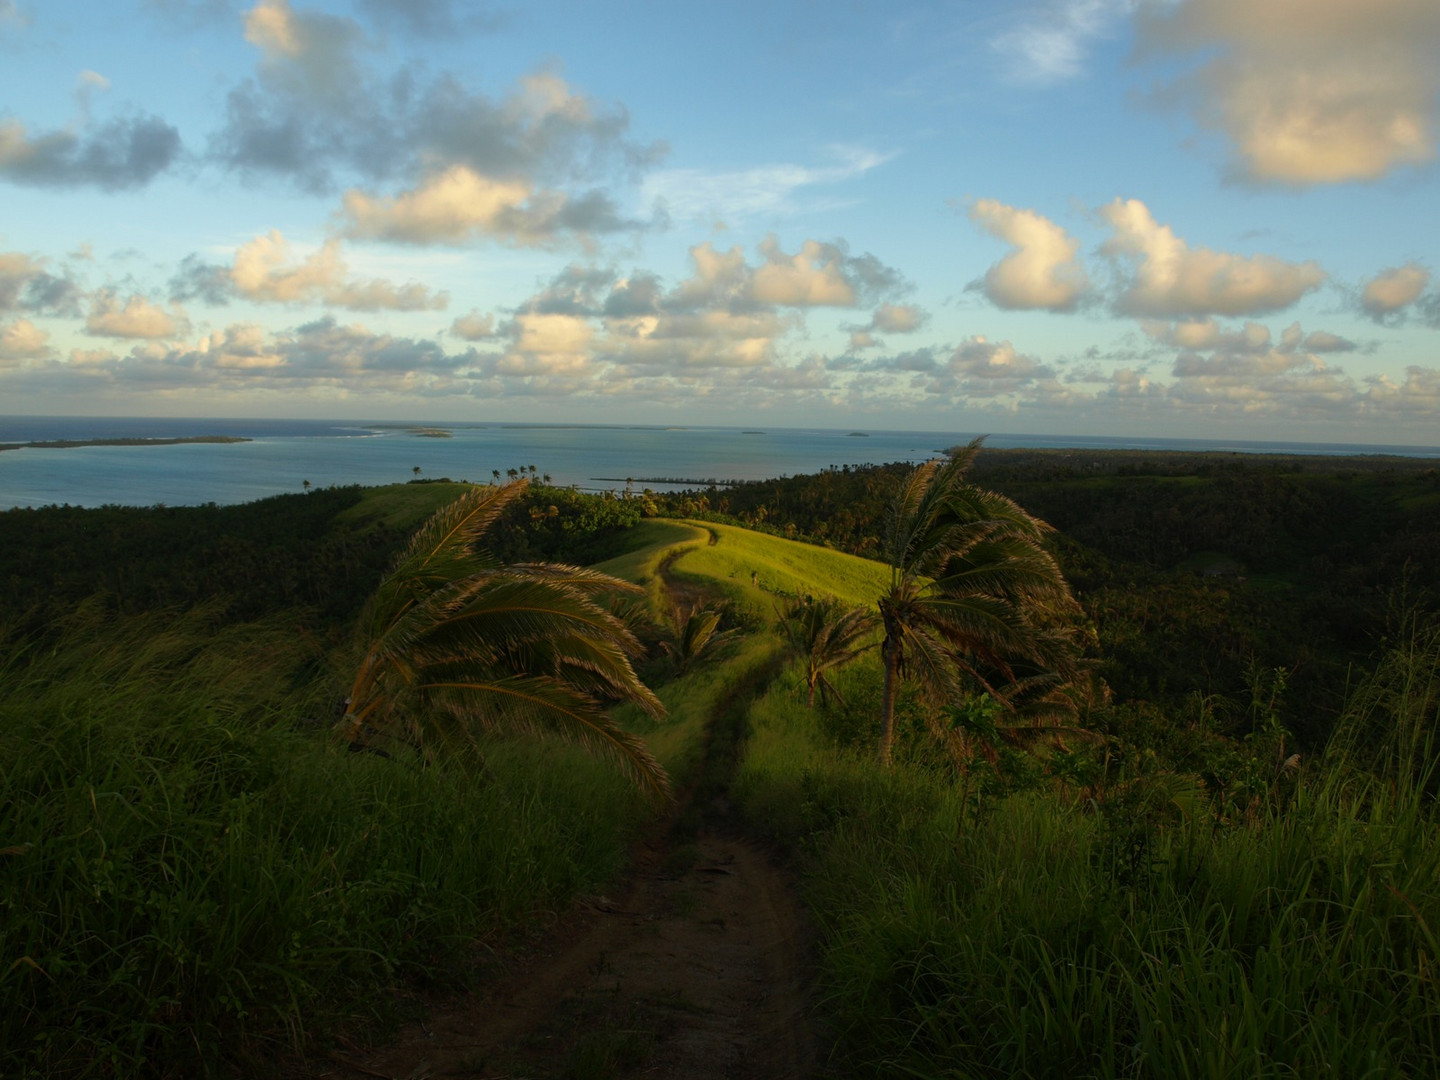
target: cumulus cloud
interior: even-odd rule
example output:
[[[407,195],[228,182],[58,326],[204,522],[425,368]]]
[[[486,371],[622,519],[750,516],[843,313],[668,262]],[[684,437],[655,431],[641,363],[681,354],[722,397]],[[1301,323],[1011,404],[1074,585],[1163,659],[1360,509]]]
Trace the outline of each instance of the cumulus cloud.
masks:
[[[868,324],[844,327],[851,333],[849,351],[856,351],[884,346],[884,341],[876,336],[876,332],[896,334],[909,334],[917,331],[928,322],[928,313],[914,305],[881,304],[875,311]]]
[[[670,299],[672,306],[693,307],[723,303],[803,308],[823,306],[846,307],[866,306],[905,287],[901,275],[870,254],[853,256],[841,241],[826,243],[807,238],[793,255],[786,252],[772,233],[758,245],[763,261],[757,266],[748,265],[740,246],[721,253],[708,243],[691,248],[694,275],[679,285]]]
[[[981,336],[973,336],[952,352],[944,365],[945,374],[963,387],[966,394],[972,396],[990,396],[1015,392],[1040,380],[1053,378],[1054,371],[1040,361],[1022,354],[1008,341],[992,342]]]
[[[1282,332],[1279,344],[1274,344],[1270,329],[1262,324],[1247,320],[1239,329],[1224,329],[1214,318],[1167,323],[1147,321],[1142,323],[1142,328],[1148,337],[1163,345],[1196,352],[1217,351],[1232,355],[1256,355],[1274,352],[1278,354],[1354,352],[1359,347],[1347,339],[1327,331],[1314,331],[1307,334],[1298,322],[1292,323]]]
[[[489,339],[495,336],[496,323],[493,315],[483,314],[473,311],[466,315],[458,317],[453,321],[449,330],[450,334],[468,341],[480,341]]]
[[[519,79],[509,93],[497,99],[472,91],[451,74],[433,78],[415,65],[384,76],[372,67],[370,44],[354,21],[333,15],[295,11],[286,0],[262,0],[246,15],[247,36],[261,53],[255,76],[235,87],[227,97],[225,122],[209,144],[212,159],[250,179],[274,178],[320,194],[347,183],[371,204],[413,203],[440,183],[477,177],[493,196],[515,186],[527,190],[519,202],[545,195],[545,209],[594,218],[602,200],[590,182],[603,177],[626,176],[650,164],[663,148],[638,144],[628,137],[629,116],[621,106],[605,106],[574,90],[556,71],[538,71]]]
[[[1297,321],[1282,331],[1280,351],[1301,351],[1309,353],[1330,353],[1353,352],[1359,348],[1355,343],[1343,337],[1327,331],[1314,331],[1306,334]]]
[[[317,250],[298,261],[292,254],[290,242],[277,230],[256,237],[239,248],[231,266],[211,264],[194,255],[186,257],[170,285],[172,301],[197,299],[218,307],[237,297],[258,303],[317,304],[357,311],[403,311],[442,310],[448,305],[448,295],[415,282],[399,285],[382,278],[363,280],[351,276],[338,239],[330,238]]]
[[[699,372],[748,370],[779,378],[777,342],[803,325],[803,311],[820,306],[853,306],[901,286],[899,276],[870,255],[852,256],[843,244],[806,241],[792,254],[771,236],[762,243],[759,262],[751,265],[740,246],[721,251],[708,242],[691,248],[692,274],[669,289],[652,273],[637,270],[626,277],[608,269],[570,265],[516,311],[515,317],[495,332],[510,342],[503,356],[488,369],[499,378],[607,373],[617,379],[649,381],[693,377]],[[893,329],[918,326],[924,317],[920,309],[888,304],[878,318]],[[825,367],[817,361],[807,378]]]
[[[20,120],[0,120],[0,178],[21,185],[62,188],[91,186],[110,191],[142,187],[176,161],[182,144],[177,129],[154,116],[141,115],[114,119],[101,124],[84,125],[77,131],[66,129],[32,135]]]
[[[1011,77],[1020,82],[1046,84],[1072,79],[1080,75],[1090,47],[1095,40],[1104,37],[1117,22],[1136,8],[1136,0],[1057,0],[1021,15],[1017,25],[991,38],[990,46],[1009,60]]]
[[[1128,274],[1115,305],[1120,312],[1144,317],[1167,318],[1191,316],[1259,314],[1284,309],[1325,281],[1326,273],[1314,262],[1290,263],[1270,255],[1242,256],[1199,248],[1193,249],[1168,226],[1158,224],[1144,203],[1135,199],[1117,199],[1100,210],[1112,231],[1102,250],[1117,259]]]
[[[637,223],[623,219],[608,196],[596,190],[574,199],[559,191],[537,190],[524,181],[497,181],[463,165],[454,165],[417,186],[394,197],[375,197],[354,188],[343,195],[344,230],[347,236],[421,245],[430,244],[462,245],[483,237],[518,247],[541,247],[553,245],[561,235],[583,237],[635,227]]]
[[[1361,292],[1360,303],[1362,310],[1372,318],[1379,321],[1400,312],[1418,299],[1430,280],[1430,272],[1415,262],[1400,267],[1386,269],[1364,284]]]
[[[883,332],[898,333],[911,333],[921,328],[928,319],[927,313],[915,305],[897,305],[885,304],[876,309],[873,318],[873,327]]]
[[[177,307],[168,312],[139,295],[131,295],[122,306],[114,290],[102,290],[94,295],[85,324],[85,332],[90,335],[118,338],[159,339],[172,338],[184,332],[188,325],[183,313]]]
[[[760,304],[802,307],[813,306],[853,306],[857,291],[845,274],[844,254],[834,247],[811,240],[806,241],[794,256],[784,253],[773,235],[762,242],[761,249],[766,261],[752,273],[750,288],[751,296]]]
[[[969,214],[972,221],[993,235],[1014,246],[1016,250],[988,269],[980,286],[987,297],[998,306],[1008,309],[1043,309],[1060,312],[1073,310],[1089,289],[1088,278],[1077,257],[1078,242],[1059,226],[1033,211],[1014,208],[992,199],[980,199],[971,204]]]
[[[1368,398],[1370,403],[1401,418],[1431,421],[1440,417],[1440,370],[1409,366],[1403,381],[1398,383],[1385,376],[1378,376],[1369,380]]]
[[[81,291],[77,283],[67,276],[57,276],[45,271],[45,262],[17,252],[0,252],[0,312],[21,311],[39,314],[76,314],[79,310]]]
[[[854,370],[900,379],[930,398],[943,398],[958,404],[973,404],[988,408],[1016,408],[1023,402],[1033,403],[1066,395],[1051,366],[1036,358],[1022,353],[1009,341],[992,341],[978,334],[949,349],[929,346],[854,364],[831,364],[836,371]],[[882,387],[872,383],[872,389],[879,393]]]
[[[1194,350],[1219,349],[1240,352],[1253,352],[1268,349],[1272,341],[1270,329],[1262,324],[1248,322],[1238,331],[1225,331],[1215,319],[1179,321],[1175,323],[1143,322],[1141,327],[1148,336],[1165,345]]]
[[[25,360],[43,358],[51,354],[52,350],[47,343],[49,339],[49,334],[23,318],[0,328],[0,364],[13,364]]]
[[[244,20],[246,40],[260,50],[267,75],[293,91],[326,100],[335,100],[354,93],[361,80],[356,53],[363,40],[363,34],[353,20],[316,12],[296,13],[287,0],[262,0],[247,12]]]
[[[1206,55],[1203,66],[1179,85],[1204,124],[1222,131],[1235,148],[1237,175],[1254,182],[1298,184],[1375,180],[1397,168],[1433,160],[1440,79],[1440,5],[1427,0],[1180,0],[1145,6],[1140,24],[1143,40],[1151,51]]]

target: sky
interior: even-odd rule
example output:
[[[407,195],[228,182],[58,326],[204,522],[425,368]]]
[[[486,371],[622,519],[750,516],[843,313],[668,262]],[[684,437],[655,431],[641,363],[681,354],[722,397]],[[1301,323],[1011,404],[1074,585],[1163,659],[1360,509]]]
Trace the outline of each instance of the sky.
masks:
[[[279,417],[794,426],[1440,445],[1440,0],[949,0],[945,3],[784,0],[476,3],[457,0],[0,0],[0,414]]]

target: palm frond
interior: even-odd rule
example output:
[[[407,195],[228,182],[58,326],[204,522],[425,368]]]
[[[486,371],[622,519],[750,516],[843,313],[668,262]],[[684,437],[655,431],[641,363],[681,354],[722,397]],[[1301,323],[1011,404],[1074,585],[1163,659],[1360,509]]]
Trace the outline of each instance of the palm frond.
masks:
[[[416,534],[391,573],[372,598],[361,620],[361,655],[339,734],[353,744],[397,739],[430,753],[437,747],[473,745],[481,733],[550,730],[618,761],[638,784],[654,797],[668,793],[668,778],[641,740],[615,725],[605,712],[609,704],[629,700],[653,715],[663,715],[663,707],[634,671],[630,659],[640,651],[633,633],[607,606],[613,596],[639,591],[634,585],[595,571],[554,564],[525,564],[501,567],[476,548],[485,531],[526,484],[523,480],[501,486],[477,487],[433,516]]]
[[[887,675],[881,722],[881,759],[888,762],[893,733],[894,697],[899,678],[916,677],[932,700],[957,691],[962,674],[998,696],[1002,687],[1034,668],[1046,668],[1064,679],[1075,669],[1073,641],[1048,629],[1047,622],[1079,609],[1055,559],[1043,544],[1051,528],[1007,497],[972,485],[966,475],[984,441],[978,438],[943,461],[928,462],[911,472],[895,495],[887,528],[887,555],[891,564],[891,590],[878,603],[886,634],[881,649]]]

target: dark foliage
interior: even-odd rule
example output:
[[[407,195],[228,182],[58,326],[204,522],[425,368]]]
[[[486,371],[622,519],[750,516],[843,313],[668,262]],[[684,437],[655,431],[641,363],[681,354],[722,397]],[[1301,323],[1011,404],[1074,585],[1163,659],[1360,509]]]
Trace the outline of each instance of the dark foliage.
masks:
[[[502,563],[557,561],[586,566],[604,560],[624,551],[624,533],[642,520],[642,507],[640,499],[588,494],[562,488],[533,484],[507,506],[486,538],[487,550]]]
[[[42,627],[88,596],[106,595],[122,613],[189,606],[214,598],[228,598],[233,618],[244,620],[289,607],[313,607],[327,622],[351,619],[383,577],[407,535],[369,522],[336,522],[336,516],[361,500],[361,488],[349,486],[275,497],[239,506],[77,508],[66,506],[11,510],[0,514],[0,620],[31,629]]]

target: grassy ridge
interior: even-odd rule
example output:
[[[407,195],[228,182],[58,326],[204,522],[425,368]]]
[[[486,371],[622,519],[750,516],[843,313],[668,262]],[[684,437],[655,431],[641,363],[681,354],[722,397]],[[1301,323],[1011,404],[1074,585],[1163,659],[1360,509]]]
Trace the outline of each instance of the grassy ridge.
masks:
[[[809,595],[834,597],[857,606],[870,606],[889,584],[889,570],[884,565],[835,550],[792,541],[724,524],[698,524],[714,541],[688,549],[673,567],[679,574],[717,583],[744,608],[767,620],[774,618],[776,597]]]

